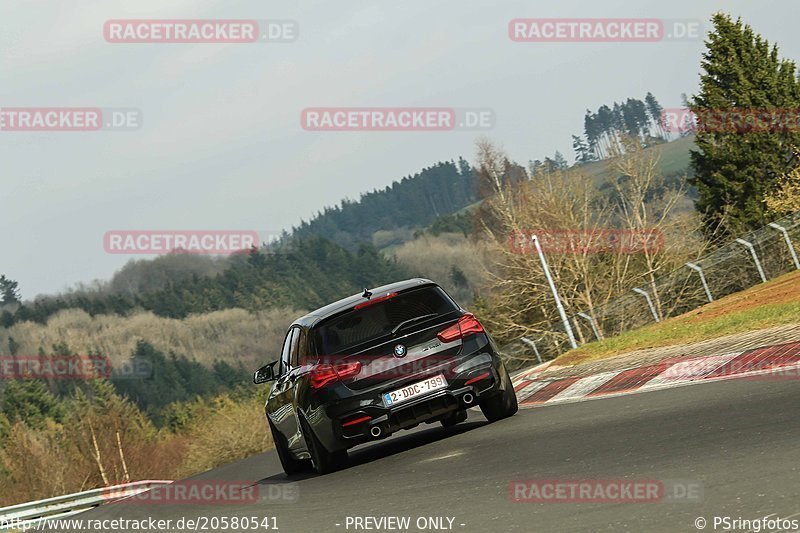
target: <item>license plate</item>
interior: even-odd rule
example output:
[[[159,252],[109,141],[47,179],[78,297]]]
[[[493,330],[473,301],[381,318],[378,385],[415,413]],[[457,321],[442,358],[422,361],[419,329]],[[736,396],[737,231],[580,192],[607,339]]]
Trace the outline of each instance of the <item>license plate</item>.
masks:
[[[447,382],[443,375],[438,375],[428,379],[409,385],[400,389],[383,394],[384,402],[387,407],[401,403],[447,387]]]

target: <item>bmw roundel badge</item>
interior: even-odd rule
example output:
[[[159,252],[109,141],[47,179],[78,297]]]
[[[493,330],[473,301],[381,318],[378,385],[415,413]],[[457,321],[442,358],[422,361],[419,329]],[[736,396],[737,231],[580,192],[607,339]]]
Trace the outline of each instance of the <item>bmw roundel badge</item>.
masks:
[[[403,344],[399,344],[394,347],[394,356],[398,358],[402,358],[406,356],[407,352],[406,348]]]

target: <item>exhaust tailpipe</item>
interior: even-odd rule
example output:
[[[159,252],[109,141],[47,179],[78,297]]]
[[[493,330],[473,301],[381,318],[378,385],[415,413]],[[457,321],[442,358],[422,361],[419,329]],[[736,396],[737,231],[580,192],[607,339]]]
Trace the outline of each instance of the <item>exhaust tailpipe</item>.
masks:
[[[472,393],[468,392],[463,394],[462,399],[463,402],[468,405],[473,403],[474,399],[474,397]]]
[[[382,432],[382,431],[381,427],[376,425],[377,426],[374,426],[370,429],[370,433],[372,437],[377,438],[381,436]]]

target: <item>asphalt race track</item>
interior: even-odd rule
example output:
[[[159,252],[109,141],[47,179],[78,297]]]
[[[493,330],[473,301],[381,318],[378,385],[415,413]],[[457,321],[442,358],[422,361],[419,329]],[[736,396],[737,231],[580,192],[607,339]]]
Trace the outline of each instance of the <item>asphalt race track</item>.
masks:
[[[327,476],[304,475],[286,479],[272,451],[199,475],[192,480],[257,480],[264,492],[269,484],[296,483],[296,503],[246,503],[211,505],[177,505],[111,504],[77,516],[81,518],[171,518],[207,516],[273,516],[281,532],[366,531],[353,528],[353,517],[410,516],[410,531],[419,531],[415,523],[419,517],[450,517],[454,532],[528,531],[694,531],[697,517],[707,519],[706,531],[723,531],[712,526],[713,516],[754,519],[765,517],[800,518],[800,384],[797,380],[765,381],[738,379],[525,410],[511,418],[489,426],[480,414],[471,411],[469,421],[449,430],[431,424],[351,451],[351,467]],[[702,493],[690,501],[614,503],[515,502],[510,499],[509,485],[512,480],[622,479],[635,480],[682,480],[701,485]]]

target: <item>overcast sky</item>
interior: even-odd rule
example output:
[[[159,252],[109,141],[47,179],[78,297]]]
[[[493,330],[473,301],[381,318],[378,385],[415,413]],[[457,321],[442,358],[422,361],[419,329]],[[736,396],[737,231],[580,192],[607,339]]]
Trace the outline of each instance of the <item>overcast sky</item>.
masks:
[[[0,5],[0,107],[131,107],[141,110],[145,124],[138,131],[56,132],[0,132],[0,272],[19,281],[24,298],[63,290],[76,283],[108,278],[131,257],[108,254],[103,249],[103,234],[110,229],[236,229],[278,232],[311,217],[323,207],[385,185],[444,159],[473,158],[474,131],[420,132],[308,132],[300,126],[300,111],[311,106],[492,108],[497,120],[489,134],[521,163],[561,151],[572,161],[571,134],[581,133],[584,110],[652,91],[665,107],[679,107],[681,93],[696,91],[703,41],[640,43],[516,43],[508,38],[508,22],[516,18],[657,18],[706,20],[718,9],[740,16],[771,41],[779,44],[784,57],[800,58],[800,3],[743,0],[531,1],[426,0],[382,1],[276,1],[83,0],[79,2],[4,0]],[[297,21],[300,37],[292,43],[244,44],[110,44],[102,37],[105,20],[122,19],[280,19]]]

